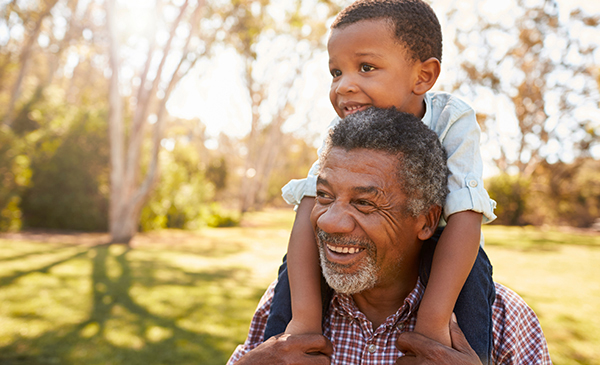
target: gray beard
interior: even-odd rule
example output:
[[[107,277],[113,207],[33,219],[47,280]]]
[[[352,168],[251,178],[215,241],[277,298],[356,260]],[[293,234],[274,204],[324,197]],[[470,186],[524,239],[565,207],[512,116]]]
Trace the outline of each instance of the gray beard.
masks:
[[[376,251],[375,246],[371,241],[348,238],[329,234],[317,228],[317,239],[319,250],[320,261],[323,275],[330,287],[339,293],[351,295],[373,288],[377,284],[378,269],[376,263]],[[334,244],[342,246],[347,245],[364,247],[367,252],[367,256],[359,265],[358,269],[354,272],[350,273],[346,272],[347,266],[329,261],[326,256],[326,243]]]

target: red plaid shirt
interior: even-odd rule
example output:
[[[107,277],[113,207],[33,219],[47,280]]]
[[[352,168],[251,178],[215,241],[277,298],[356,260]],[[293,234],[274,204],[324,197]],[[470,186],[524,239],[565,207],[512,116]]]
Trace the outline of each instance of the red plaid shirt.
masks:
[[[396,359],[403,354],[394,346],[399,333],[413,330],[416,322],[416,311],[424,291],[423,285],[419,281],[414,289],[405,300],[403,306],[394,314],[388,317],[385,322],[374,331],[371,323],[355,304],[351,296],[335,293],[324,326],[324,335],[332,341],[334,352],[331,360],[331,364],[394,364]],[[492,356],[492,364],[551,364],[545,338],[536,315],[518,295],[508,288],[496,283],[496,297],[493,307],[493,330],[494,344]],[[238,346],[227,364],[234,364],[245,354],[262,343],[275,285],[273,282],[262,297],[251,323],[247,341],[242,345]]]

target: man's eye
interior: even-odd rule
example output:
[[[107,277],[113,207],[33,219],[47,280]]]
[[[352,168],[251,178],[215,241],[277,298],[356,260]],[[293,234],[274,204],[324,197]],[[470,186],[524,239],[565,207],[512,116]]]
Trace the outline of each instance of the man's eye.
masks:
[[[341,76],[342,72],[338,69],[332,69],[330,72],[332,76],[333,77],[335,78]]]
[[[372,212],[375,208],[376,207],[374,203],[368,200],[358,200],[354,202],[354,207],[355,205],[356,209],[363,213],[368,213]]]
[[[321,191],[317,191],[316,196],[316,200],[321,204],[327,204],[334,200],[332,198],[329,194]]]
[[[362,64],[360,67],[361,71],[364,72],[369,72],[374,70],[376,68],[372,66],[367,64]]]

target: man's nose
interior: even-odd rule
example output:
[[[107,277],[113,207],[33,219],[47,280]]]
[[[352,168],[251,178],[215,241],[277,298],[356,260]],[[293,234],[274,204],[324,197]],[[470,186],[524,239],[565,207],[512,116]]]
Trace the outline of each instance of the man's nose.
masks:
[[[339,233],[352,233],[357,225],[349,211],[352,208],[347,204],[335,202],[327,206],[327,210],[320,215],[317,220],[317,226],[322,230],[330,234]]]

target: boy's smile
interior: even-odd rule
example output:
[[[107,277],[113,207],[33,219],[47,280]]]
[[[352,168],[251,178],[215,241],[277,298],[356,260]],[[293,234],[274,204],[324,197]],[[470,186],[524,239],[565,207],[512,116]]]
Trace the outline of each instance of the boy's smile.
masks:
[[[406,49],[394,35],[392,26],[387,19],[361,20],[361,21],[333,29],[328,43],[329,67],[333,78],[330,91],[330,100],[337,114],[341,118],[373,106],[384,108],[395,106],[398,110],[410,113],[422,118],[425,111],[422,93],[415,94],[415,86],[419,81],[419,74],[421,62],[417,59],[413,60]]]

